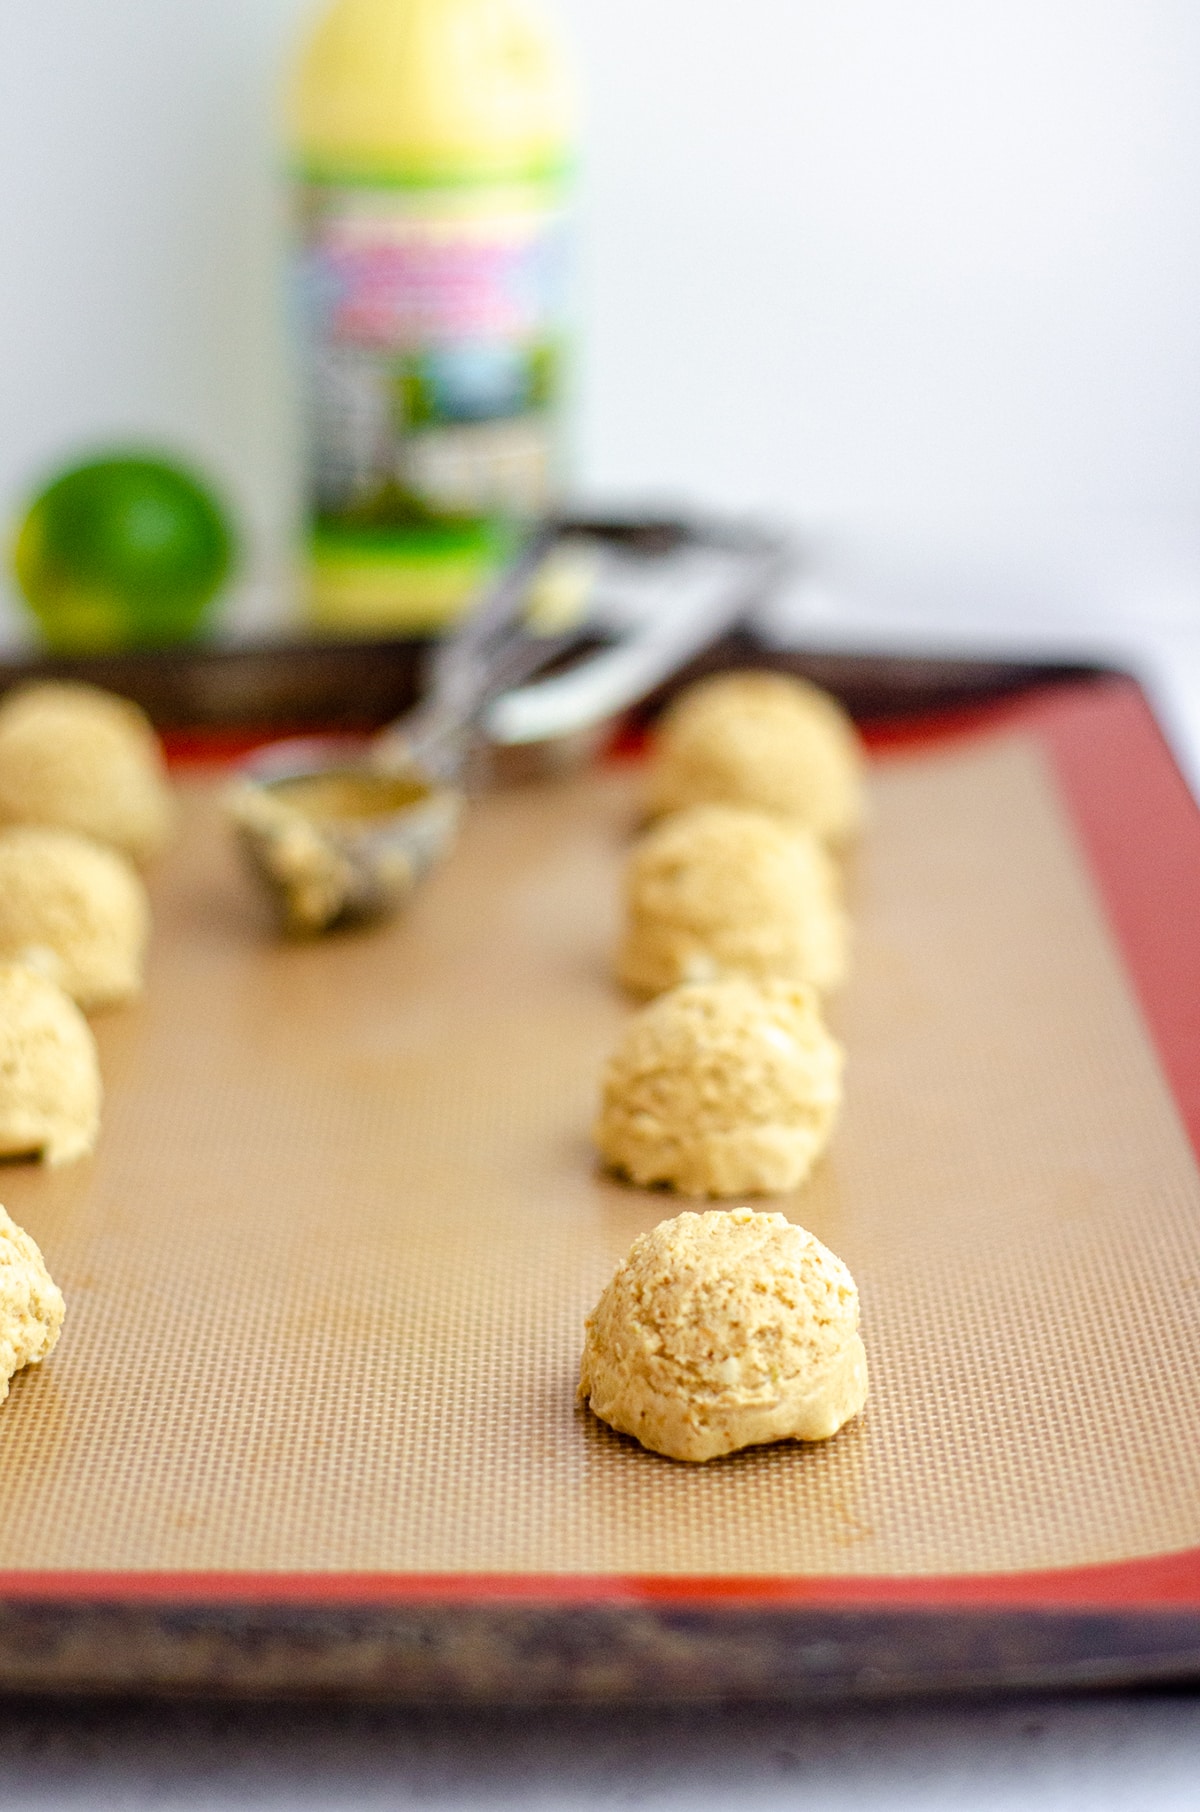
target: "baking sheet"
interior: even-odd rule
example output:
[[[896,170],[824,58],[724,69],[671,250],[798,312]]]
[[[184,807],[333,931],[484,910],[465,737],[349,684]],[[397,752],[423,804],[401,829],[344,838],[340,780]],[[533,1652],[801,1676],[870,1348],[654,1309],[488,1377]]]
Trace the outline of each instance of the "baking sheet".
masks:
[[[620,853],[636,817],[636,774],[623,769],[480,801],[459,850],[402,922],[310,946],[278,946],[226,843],[208,784],[188,787],[186,834],[156,879],[156,937],[146,1000],[96,1021],[109,1097],[97,1159],[56,1173],[16,1164],[0,1174],[5,1205],[39,1240],[68,1297],[68,1327],[51,1362],[18,1378],[0,1420],[0,1568],[260,1572],[918,1575],[1071,1567],[1200,1544],[1200,1357],[1193,1334],[1200,1281],[1200,1179],[1072,830],[1035,741],[1021,733],[888,759],[874,774],[874,821],[853,873],[857,964],[832,1016],[848,1048],[847,1105],[830,1153],[807,1188],[776,1203],[845,1257],[861,1287],[873,1389],[865,1417],[828,1445],[755,1450],[697,1470],[647,1454],[574,1406],[582,1318],[633,1236],[680,1204],[599,1176],[587,1140],[599,1063],[630,1009],[608,980]]]

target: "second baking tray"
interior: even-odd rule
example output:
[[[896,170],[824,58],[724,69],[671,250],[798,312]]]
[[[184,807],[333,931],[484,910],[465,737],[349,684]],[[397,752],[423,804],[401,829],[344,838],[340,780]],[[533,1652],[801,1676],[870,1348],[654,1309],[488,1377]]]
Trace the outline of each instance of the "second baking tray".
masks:
[[[47,1366],[19,1377],[0,1420],[0,1680],[7,1688],[347,1692],[482,1699],[761,1696],[1065,1678],[1134,1678],[1189,1669],[1200,1659],[1200,1187],[1191,1140],[1200,1118],[1194,1001],[1200,977],[1200,825],[1141,696],[1129,681],[1099,679],[1049,687],[877,738],[872,823],[850,880],[858,935],[854,976],[832,1013],[849,1053],[846,1108],[829,1155],[805,1190],[773,1202],[844,1256],[859,1281],[873,1384],[867,1414],[830,1444],[758,1449],[697,1469],[646,1453],[574,1405],[582,1319],[633,1236],[680,1205],[600,1175],[587,1141],[599,1065],[629,1011],[608,977],[621,853],[638,817],[636,764],[492,795],[472,808],[461,849],[396,924],[307,946],[276,943],[219,824],[216,775],[188,782],[185,835],[156,882],[156,942],[145,1001],[97,1021],[109,1101],[97,1160],[60,1172],[8,1167],[5,1204],[41,1243],[71,1305],[62,1344]]]

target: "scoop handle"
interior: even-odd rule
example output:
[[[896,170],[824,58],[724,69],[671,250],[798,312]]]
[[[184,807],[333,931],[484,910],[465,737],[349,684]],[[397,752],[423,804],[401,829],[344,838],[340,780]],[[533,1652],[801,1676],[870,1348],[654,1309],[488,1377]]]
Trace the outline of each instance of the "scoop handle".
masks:
[[[543,743],[591,729],[633,706],[739,620],[786,574],[792,557],[785,542],[760,530],[735,528],[722,535],[685,544],[664,572],[662,585],[640,623],[628,635],[563,672],[501,694],[485,707],[482,728],[492,741],[503,746]]]
[[[426,693],[418,707],[374,738],[372,761],[383,767],[398,757],[407,762],[415,759],[436,773],[448,778],[461,760],[469,734],[490,694],[545,662],[549,652],[543,642],[540,647],[521,631],[521,618],[533,579],[562,532],[556,523],[544,521],[531,531],[516,556],[507,564],[455,632],[437,645],[429,665]],[[513,657],[527,642],[530,649],[523,665]]]

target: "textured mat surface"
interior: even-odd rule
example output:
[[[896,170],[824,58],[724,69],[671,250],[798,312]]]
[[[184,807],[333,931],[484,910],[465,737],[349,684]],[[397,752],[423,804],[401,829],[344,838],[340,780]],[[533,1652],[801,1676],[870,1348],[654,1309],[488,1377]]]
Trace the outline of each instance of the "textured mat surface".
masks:
[[[778,1204],[844,1256],[860,1283],[873,1389],[866,1415],[831,1444],[758,1450],[696,1470],[646,1454],[573,1405],[582,1318],[632,1237],[677,1205],[597,1176],[587,1142],[598,1066],[629,1009],[607,979],[621,847],[634,818],[630,777],[613,773],[485,801],[471,812],[460,849],[401,923],[308,946],[276,945],[226,846],[208,790],[191,787],[185,836],[156,879],[156,939],[146,1000],[96,1021],[109,1096],[97,1159],[56,1173],[18,1164],[0,1170],[0,1198],[39,1241],[69,1300],[66,1333],[50,1363],[19,1378],[0,1418],[0,1568],[831,1573],[964,1572],[1088,1564],[1200,1544],[1199,1178],[1066,818],[1033,741],[1008,736],[885,761],[876,773],[874,822],[852,879],[858,937],[854,975],[832,1012],[849,1052],[846,1109],[829,1155],[808,1188]]]

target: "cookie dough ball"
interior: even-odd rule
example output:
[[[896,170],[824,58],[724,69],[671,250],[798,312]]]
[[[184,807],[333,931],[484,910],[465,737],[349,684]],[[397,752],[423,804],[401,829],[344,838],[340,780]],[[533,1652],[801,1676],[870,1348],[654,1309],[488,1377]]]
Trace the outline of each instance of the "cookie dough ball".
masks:
[[[755,980],[777,977],[809,982],[822,991],[832,989],[845,977],[849,925],[841,903],[837,870],[823,845],[804,827],[743,806],[697,806],[668,817],[648,833],[631,853],[625,876],[626,927],[617,958],[618,977],[634,993],[649,997],[684,982],[706,981],[739,974]]]
[[[602,1420],[656,1452],[681,1460],[704,1461],[752,1445],[787,1439],[817,1441],[829,1438],[863,1409],[867,1392],[866,1356],[858,1331],[858,1292],[846,1265],[809,1233],[778,1214],[741,1209],[681,1214],[638,1238],[587,1322],[579,1395]]]
[[[822,1022],[814,990],[802,984],[773,981],[758,987],[740,978],[685,986],[663,995],[635,1015],[606,1067],[595,1140],[605,1161],[640,1185],[665,1184],[686,1195],[720,1197],[791,1190],[805,1179],[829,1138],[841,1098],[843,1053]]]
[[[805,680],[777,673],[750,671],[717,675],[690,688],[664,712],[656,734],[648,786],[648,806],[657,815],[700,803],[745,804],[801,821],[832,845],[849,841],[860,828],[864,814],[863,760],[857,735],[847,715],[831,696]]]
[[[34,1241],[0,1208],[0,1404],[8,1397],[11,1377],[26,1366],[42,1362],[56,1345],[64,1318],[64,1299],[51,1279],[41,1253]]]
[[[115,847],[140,864],[155,855],[169,839],[174,824],[174,806],[159,745],[145,714],[130,702],[85,684],[55,683],[30,684],[6,696],[0,706],[0,823],[30,823],[68,828]]]
[[[99,1129],[101,1086],[97,1050],[90,1027],[75,1003],[53,981],[20,964],[0,963],[0,1157],[39,1156],[51,1166],[72,1161],[92,1151]]]
[[[128,861],[114,851],[70,831],[33,827],[13,827],[0,832],[0,961],[18,961],[52,978],[86,1010],[127,999],[141,989],[144,952],[149,928],[149,908],[143,883]]]

